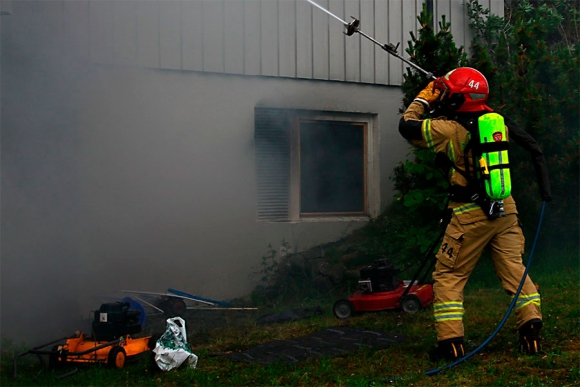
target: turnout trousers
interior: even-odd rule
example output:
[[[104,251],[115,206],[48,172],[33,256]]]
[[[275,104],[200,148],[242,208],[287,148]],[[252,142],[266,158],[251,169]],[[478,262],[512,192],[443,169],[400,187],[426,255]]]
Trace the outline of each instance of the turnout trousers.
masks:
[[[514,296],[522,278],[525,268],[522,262],[525,240],[516,214],[510,214],[505,217],[492,220],[487,219],[462,225],[454,214],[447,228],[440,248],[437,254],[437,260],[433,274],[434,286],[434,315],[438,341],[464,336],[463,315],[464,288],[473,270],[485,247],[489,246],[495,271],[507,295]],[[528,276],[515,305],[516,320],[518,329],[529,320],[542,318],[540,308],[540,296],[536,287]]]

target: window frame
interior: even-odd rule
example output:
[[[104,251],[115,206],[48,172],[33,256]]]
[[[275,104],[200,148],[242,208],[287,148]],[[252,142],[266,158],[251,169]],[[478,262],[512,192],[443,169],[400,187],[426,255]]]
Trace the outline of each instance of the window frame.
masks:
[[[335,222],[346,221],[350,222],[365,221],[376,217],[380,214],[381,202],[380,190],[381,186],[379,159],[379,122],[377,113],[327,111],[256,106],[254,110],[254,123],[256,195],[256,221],[269,223],[286,222],[294,223],[303,222]],[[324,213],[300,216],[300,121],[336,121],[362,124],[366,129],[365,153],[366,163],[365,169],[366,181],[364,189],[366,214]]]

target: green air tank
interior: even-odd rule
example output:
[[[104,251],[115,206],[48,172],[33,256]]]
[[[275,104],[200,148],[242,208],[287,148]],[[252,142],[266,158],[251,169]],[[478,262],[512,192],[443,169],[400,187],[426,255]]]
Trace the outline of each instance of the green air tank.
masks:
[[[479,117],[478,122],[480,144],[479,148],[481,152],[479,161],[480,165],[480,176],[484,179],[484,183],[487,195],[493,200],[503,200],[511,194],[511,179],[509,165],[508,148],[509,144],[503,117],[496,113],[488,113]]]

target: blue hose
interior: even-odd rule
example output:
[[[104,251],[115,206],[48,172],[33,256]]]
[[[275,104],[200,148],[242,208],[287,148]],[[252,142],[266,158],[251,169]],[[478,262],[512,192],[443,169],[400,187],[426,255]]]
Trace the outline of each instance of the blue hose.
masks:
[[[443,370],[451,368],[463,362],[478,352],[490,342],[497,334],[501,329],[507,320],[515,305],[518,297],[524,284],[530,267],[532,262],[542,223],[543,220],[546,202],[543,202],[540,217],[535,237],[529,259],[521,281],[510,305],[505,315],[495,330],[484,342],[471,352],[463,357],[443,367],[438,368],[425,372],[425,375],[431,376],[436,374]]]

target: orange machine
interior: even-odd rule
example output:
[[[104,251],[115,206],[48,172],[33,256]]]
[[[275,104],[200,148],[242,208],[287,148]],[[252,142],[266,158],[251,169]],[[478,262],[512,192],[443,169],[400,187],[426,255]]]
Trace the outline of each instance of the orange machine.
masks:
[[[81,332],[77,332],[72,336],[52,341],[27,351],[17,356],[14,360],[14,375],[17,376],[17,360],[26,354],[49,355],[49,367],[53,368],[69,362],[82,363],[102,363],[114,368],[123,368],[126,360],[151,350],[155,347],[158,335],[136,338],[130,336],[140,333],[144,319],[144,311],[132,299],[125,299],[121,302],[102,304],[99,310],[94,312],[94,317],[92,325],[92,336],[88,336]],[[52,346],[50,350],[45,348]]]
[[[67,362],[90,363],[102,363],[114,368],[123,368],[125,364],[126,358],[130,358],[148,351],[154,348],[155,344],[151,336],[140,338],[133,338],[128,335],[109,342],[96,341],[86,336],[83,332],[79,332],[76,337],[68,338],[64,344],[60,345],[55,345],[49,353],[49,366],[53,368],[60,364]]]

